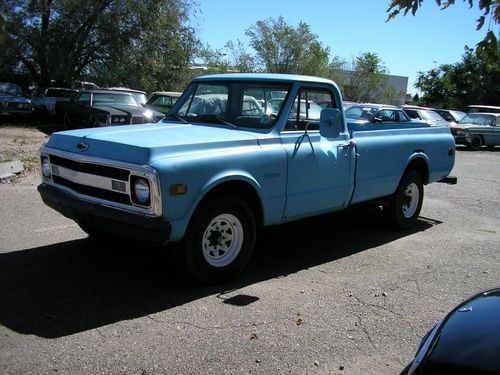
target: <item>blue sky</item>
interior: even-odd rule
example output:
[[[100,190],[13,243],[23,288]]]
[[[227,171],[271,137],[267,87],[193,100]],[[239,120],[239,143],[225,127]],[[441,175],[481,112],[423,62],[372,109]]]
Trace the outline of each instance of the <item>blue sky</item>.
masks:
[[[425,0],[416,15],[399,16],[386,24],[388,0],[316,0],[312,1],[286,0],[198,0],[199,10],[192,22],[197,31],[202,42],[207,43],[213,48],[222,48],[227,41],[239,39],[247,44],[245,31],[257,21],[282,16],[288,24],[295,26],[301,21],[307,23],[323,45],[329,47],[332,54],[337,55],[349,60],[363,52],[376,52],[382,59],[391,74],[409,77],[408,91],[415,94],[416,90],[413,86],[418,71],[426,71],[442,64],[459,62],[466,46],[473,47],[483,38],[487,31],[489,18],[480,31],[476,31],[476,21],[482,14],[476,5],[471,9],[460,0],[446,10],[440,10],[434,0]],[[498,36],[498,26],[491,25]]]

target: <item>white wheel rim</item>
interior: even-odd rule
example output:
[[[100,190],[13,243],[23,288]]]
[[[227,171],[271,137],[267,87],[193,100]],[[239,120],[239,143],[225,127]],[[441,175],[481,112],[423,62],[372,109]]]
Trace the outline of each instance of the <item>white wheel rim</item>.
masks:
[[[218,267],[223,267],[232,263],[238,255],[242,247],[244,234],[242,224],[236,216],[229,214],[221,214],[211,220],[204,233],[202,239],[202,247],[204,258],[211,266]]]
[[[415,212],[416,212],[419,200],[419,190],[417,184],[411,182],[406,188],[404,192],[403,203],[402,209],[404,216],[408,219],[414,216]]]

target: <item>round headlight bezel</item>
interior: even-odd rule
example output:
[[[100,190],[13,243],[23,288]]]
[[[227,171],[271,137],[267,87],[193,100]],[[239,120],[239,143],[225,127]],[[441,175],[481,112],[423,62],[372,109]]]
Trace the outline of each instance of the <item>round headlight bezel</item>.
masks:
[[[151,190],[150,181],[146,178],[135,176],[132,180],[132,190],[131,194],[133,203],[137,205],[144,206],[150,206],[151,202]]]
[[[52,174],[50,161],[48,156],[44,155],[42,155],[41,158],[41,166],[42,174],[44,178],[50,179],[52,178]]]

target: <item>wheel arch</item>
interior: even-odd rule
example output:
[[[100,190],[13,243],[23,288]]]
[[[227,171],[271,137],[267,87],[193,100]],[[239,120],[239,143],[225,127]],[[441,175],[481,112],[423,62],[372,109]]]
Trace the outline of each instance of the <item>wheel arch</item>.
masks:
[[[220,180],[210,185],[205,191],[201,199],[197,203],[191,215],[191,219],[203,204],[215,196],[219,195],[230,194],[237,195],[248,204],[254,213],[257,224],[260,228],[265,220],[263,216],[264,212],[261,198],[257,191],[258,185],[256,181],[247,177],[239,176],[237,178],[233,178]]]
[[[430,173],[429,168],[429,160],[425,154],[420,153],[412,156],[406,166],[401,178],[410,171],[414,171],[420,174],[421,177],[424,184],[428,184],[429,180]]]

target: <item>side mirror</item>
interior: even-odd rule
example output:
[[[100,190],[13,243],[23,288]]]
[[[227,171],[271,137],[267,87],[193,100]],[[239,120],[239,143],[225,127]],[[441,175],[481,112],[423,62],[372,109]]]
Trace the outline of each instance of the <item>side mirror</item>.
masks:
[[[320,133],[323,137],[330,138],[337,138],[342,130],[342,117],[341,113],[338,109],[326,108],[321,111],[320,118]]]

